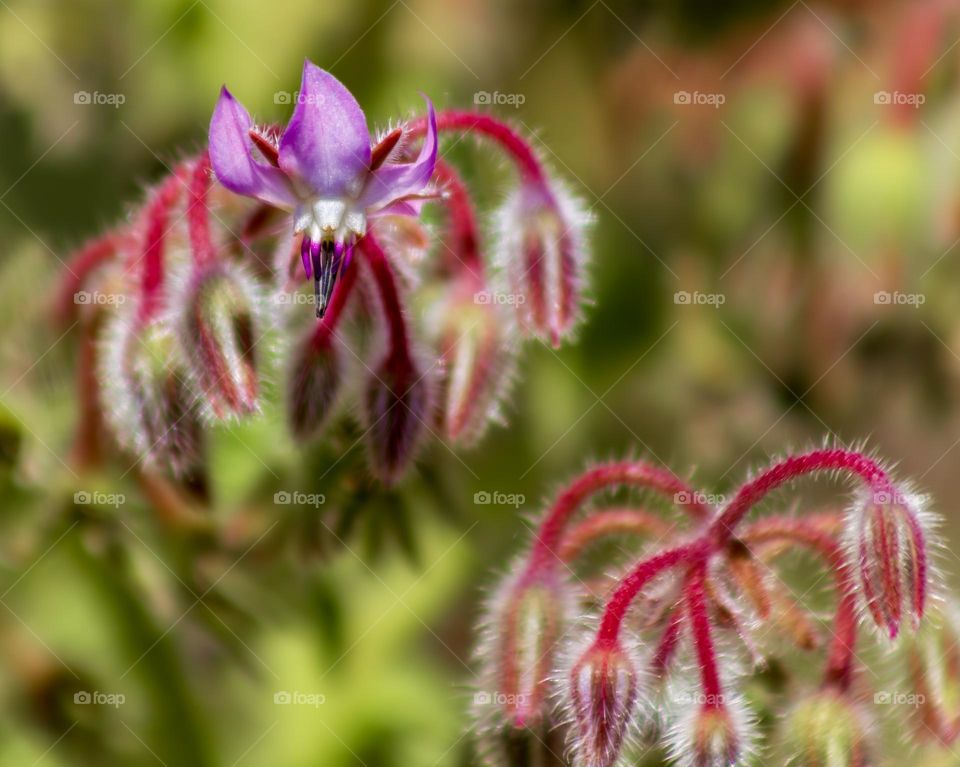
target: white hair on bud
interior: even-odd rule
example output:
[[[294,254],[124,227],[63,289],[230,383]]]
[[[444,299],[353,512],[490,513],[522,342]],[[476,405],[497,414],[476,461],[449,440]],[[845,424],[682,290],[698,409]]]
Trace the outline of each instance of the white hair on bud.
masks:
[[[572,626],[557,655],[556,671],[553,680],[557,717],[566,727],[568,735],[568,753],[574,767],[595,767],[596,764],[584,750],[574,702],[572,670],[581,658],[594,645],[600,621],[594,616],[581,616]],[[612,764],[631,764],[629,756],[643,747],[648,724],[655,714],[656,708],[650,695],[649,654],[629,632],[621,631],[618,647],[632,666],[635,676],[636,695],[633,701],[633,710],[629,717],[618,755]]]
[[[528,271],[524,257],[524,235],[530,226],[538,224],[533,208],[550,209],[542,199],[543,191],[526,182],[509,193],[492,215],[491,226],[494,242],[495,270],[490,286],[495,290],[513,297],[523,329],[529,329],[532,323],[529,301],[522,287]],[[555,202],[563,234],[570,238],[570,251],[574,258],[573,291],[577,305],[569,328],[565,329],[561,336],[570,338],[581,321],[581,308],[586,302],[587,279],[586,268],[590,260],[588,232],[594,218],[580,199],[568,190],[565,184],[557,178],[549,177],[547,191]],[[555,310],[558,299],[556,288],[560,280],[556,271],[559,267],[560,257],[550,251],[554,257],[545,259],[548,312]],[[555,250],[555,243],[550,243],[549,247]]]
[[[197,271],[192,262],[188,262],[172,272],[169,304],[166,314],[167,321],[175,327],[190,361],[191,378],[196,391],[201,392],[202,414],[207,423],[214,424],[224,421],[236,421],[239,417],[229,409],[223,414],[216,414],[197,368],[203,363],[191,352],[196,348],[195,339],[191,338],[187,324],[193,311],[192,301],[197,284]],[[213,276],[229,281],[236,289],[244,302],[244,311],[249,313],[253,335],[251,349],[255,350],[257,361],[266,356],[267,348],[259,345],[267,336],[268,323],[265,318],[264,297],[256,281],[241,265],[225,260],[219,260],[204,269],[205,280]],[[241,370],[242,364],[235,344],[229,344],[224,348],[228,370],[235,372]],[[232,336],[233,328],[223,327],[222,331]],[[259,396],[254,412],[260,412]],[[261,369],[258,364],[257,374],[259,386]],[[242,385],[242,381],[233,378],[235,384]]]
[[[701,761],[705,755],[694,754],[695,732],[704,705],[696,693],[689,693],[687,698],[678,692],[667,715],[669,721],[664,740],[669,757],[677,767],[727,767],[749,765],[757,759],[759,747],[759,735],[756,716],[741,693],[724,693],[719,707],[726,712],[736,747],[736,762],[730,763],[724,754],[713,754],[714,761]]]
[[[200,411],[199,395],[190,383],[186,360],[173,329],[160,317],[142,326],[137,316],[140,307],[132,302],[121,307],[107,321],[99,338],[97,360],[97,378],[100,385],[99,397],[106,421],[119,446],[147,465],[169,469],[175,474],[183,474],[199,457],[187,431]],[[143,358],[154,350],[142,336],[143,332],[165,339],[169,349],[163,360],[164,371],[183,387],[180,394],[187,399],[174,413],[164,398],[167,390],[156,390],[148,378],[151,360]]]
[[[941,567],[944,551],[944,544],[937,532],[942,523],[941,517],[929,508],[930,496],[920,492],[909,482],[901,482],[891,479],[898,497],[892,500],[898,501],[914,519],[923,538],[926,567],[926,576],[924,614],[936,604],[942,602],[945,595],[945,580]],[[858,597],[856,601],[858,622],[867,627],[871,634],[888,646],[892,642],[885,627],[877,625],[864,592],[860,562],[860,539],[863,534],[864,512],[870,504],[876,501],[870,488],[861,488],[854,496],[844,514],[844,528],[839,542],[843,550],[845,563]],[[893,643],[897,644],[914,630],[908,608],[904,609],[901,621],[901,629]],[[900,546],[900,556],[906,557],[906,547]]]
[[[489,587],[475,632],[478,639],[473,651],[473,655],[479,667],[470,713],[477,734],[477,741],[483,763],[492,767],[502,767],[504,761],[496,736],[512,726],[505,717],[503,707],[497,704],[493,696],[500,692],[498,668],[503,630],[502,623],[506,605],[518,582],[524,575],[528,555],[524,553],[514,558],[509,569],[500,575],[496,583]],[[571,628],[575,614],[573,594],[564,578],[558,578],[557,583],[558,589],[561,638]],[[553,729],[558,726],[558,722],[548,721],[544,724],[547,729]],[[552,687],[556,682],[551,678],[543,681]],[[561,642],[556,648],[559,653],[563,647]]]

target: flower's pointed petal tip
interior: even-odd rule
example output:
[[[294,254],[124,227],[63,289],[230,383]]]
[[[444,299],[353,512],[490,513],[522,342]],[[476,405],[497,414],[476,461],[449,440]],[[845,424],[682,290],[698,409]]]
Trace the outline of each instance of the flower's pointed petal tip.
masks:
[[[365,116],[359,104],[350,91],[334,76],[306,59],[304,63],[300,89],[293,114],[280,141],[279,154],[280,167],[289,175],[298,177],[318,195],[326,197],[340,197],[353,191],[352,186],[356,185],[366,172],[370,161],[370,137]]]
[[[437,160],[438,150],[438,133],[435,109],[429,98],[422,94],[427,102],[428,114],[427,130],[419,153],[416,159],[408,163],[386,163],[371,174],[360,200],[361,207],[378,209],[389,206],[395,201],[419,195],[428,184],[433,176]]]
[[[427,106],[427,112],[428,126],[420,156],[418,160],[422,158],[426,155],[432,155],[432,160],[435,165],[436,160],[438,139],[438,133],[436,111],[432,100],[424,92],[419,92],[421,96],[425,101]]]
[[[249,132],[253,122],[248,112],[223,85],[211,119],[208,138],[211,164],[218,181],[229,190],[238,194],[257,198],[269,204],[279,207],[293,206],[295,198],[282,172],[257,160],[252,153],[252,143],[249,138]]]

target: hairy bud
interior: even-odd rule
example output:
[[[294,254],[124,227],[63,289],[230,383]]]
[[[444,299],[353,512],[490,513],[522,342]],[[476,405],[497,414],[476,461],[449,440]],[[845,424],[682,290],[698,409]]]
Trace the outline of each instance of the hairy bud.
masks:
[[[576,726],[573,741],[576,763],[581,767],[607,767],[614,764],[620,752],[637,704],[639,681],[638,668],[621,645],[595,642],[580,657],[572,667],[569,677],[570,690]]]
[[[558,347],[563,339],[571,334],[577,323],[582,302],[584,252],[586,247],[584,233],[590,219],[577,201],[558,185],[550,190],[527,183],[507,200],[501,212],[501,241],[499,250],[509,282],[509,302],[516,307],[521,326],[529,335],[543,338]]]
[[[868,746],[870,731],[870,722],[863,710],[849,697],[833,689],[827,688],[807,697],[795,706],[783,722],[782,738],[785,751],[784,758],[798,767],[866,767],[868,763]]]
[[[508,584],[505,597],[494,606],[494,616],[491,622],[493,673],[488,675],[501,694],[498,704],[502,717],[515,728],[533,727],[542,724],[548,718],[551,691],[550,676],[553,670],[558,643],[566,623],[569,601],[561,582],[553,578],[531,580],[524,572],[519,579]]]
[[[429,371],[423,371],[417,362],[405,355],[389,354],[368,378],[364,399],[367,430],[366,437],[372,470],[386,483],[395,482],[410,463],[431,416],[433,397],[433,386]]]
[[[242,274],[225,264],[217,263],[191,275],[186,286],[180,307],[179,329],[183,345],[187,351],[198,387],[205,395],[214,417],[222,418],[231,414],[242,415],[256,412],[259,386],[256,365],[255,346],[258,340],[255,290]]]
[[[312,328],[293,348],[287,382],[286,410],[289,427],[295,439],[306,441],[317,435],[327,422],[341,387],[343,372],[343,363],[337,343],[330,334],[319,334]]]
[[[897,637],[904,619],[908,619],[915,628],[924,614],[929,577],[926,537],[924,531],[924,514],[916,497],[908,497],[898,493],[876,492],[853,508],[848,519],[848,539],[867,612],[877,627],[892,639]]]
[[[196,394],[189,384],[188,365],[175,335],[167,325],[157,321],[142,326],[125,313],[115,316],[106,330],[100,362],[103,408],[119,444],[142,460],[181,475],[196,465],[200,457],[203,439],[203,431]]]
[[[500,309],[489,301],[490,294],[482,291],[465,290],[459,285],[455,297],[444,304],[439,324],[442,328],[439,346],[446,371],[444,386],[443,419],[445,433],[450,440],[465,445],[472,445],[480,439],[491,422],[501,421],[500,407],[513,369],[514,351],[509,341],[507,326]],[[469,285],[476,285],[478,281],[468,280]]]
[[[752,746],[752,723],[747,710],[741,701],[724,696],[724,701],[711,700],[704,704],[697,701],[689,714],[680,716],[670,730],[669,739],[670,752],[678,764],[694,767],[729,767],[745,763]]]

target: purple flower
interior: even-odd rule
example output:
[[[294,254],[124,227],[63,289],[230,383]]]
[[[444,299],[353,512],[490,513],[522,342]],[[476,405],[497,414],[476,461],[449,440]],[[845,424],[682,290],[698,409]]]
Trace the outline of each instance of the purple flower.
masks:
[[[306,60],[296,106],[287,127],[278,135],[256,129],[247,110],[224,87],[210,123],[209,150],[212,166],[219,181],[228,189],[293,213],[294,235],[303,234],[301,254],[306,275],[314,279],[318,318],[323,316],[340,274],[349,266],[355,242],[366,233],[369,219],[386,213],[417,216],[437,160],[437,129],[433,104],[428,100],[428,128],[418,157],[411,162],[388,162],[401,134],[398,130],[391,133],[373,150],[365,116],[355,98],[335,77]]]

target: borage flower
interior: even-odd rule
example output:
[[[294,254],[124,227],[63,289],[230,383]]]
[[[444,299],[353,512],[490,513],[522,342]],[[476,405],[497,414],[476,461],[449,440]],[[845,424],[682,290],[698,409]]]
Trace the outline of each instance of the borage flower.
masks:
[[[302,235],[301,255],[306,276],[314,278],[317,317],[323,317],[341,272],[349,267],[355,242],[366,234],[369,220],[383,214],[419,215],[419,201],[434,195],[426,192],[437,160],[437,126],[433,105],[427,98],[428,128],[418,157],[410,163],[389,161],[403,133],[398,129],[390,132],[372,148],[366,118],[355,98],[334,76],[305,60],[296,109],[282,133],[255,126],[248,112],[224,86],[210,124],[209,147],[211,162],[217,178],[227,189],[293,213],[293,235]]]
[[[283,347],[287,421],[292,435],[301,442],[314,439],[340,408],[362,414],[371,467],[385,482],[400,478],[427,433],[463,446],[474,445],[501,415],[523,339],[541,338],[556,345],[576,331],[587,255],[585,230],[588,219],[523,136],[492,114],[428,108],[425,114],[372,137],[356,99],[330,74],[306,61],[293,113],[286,127],[258,124],[224,87],[211,118],[208,150],[180,162],[125,224],[79,250],[60,291],[62,319],[77,311],[72,296],[81,288],[117,291],[136,312],[124,319],[132,336],[171,339],[167,359],[178,361],[176,394],[199,427],[257,414],[269,388],[262,387],[262,368],[273,360],[258,347],[273,327],[297,327],[297,338]],[[100,397],[81,392],[92,414],[142,414],[143,418],[106,417],[120,446],[167,470],[199,462],[202,450],[165,449],[169,441],[128,433],[145,423],[163,425],[180,411],[153,395],[129,404],[108,386],[138,367],[118,332],[97,345]],[[439,133],[478,136],[507,158],[517,174],[507,199],[524,199],[523,211],[493,213],[491,231],[482,231],[470,188],[455,168],[437,159]],[[299,304],[297,250],[308,279],[313,278],[317,321],[307,328],[304,313],[284,310]],[[440,202],[444,216],[436,229],[424,226],[418,216],[427,200]],[[277,311],[262,311],[268,295]],[[424,311],[408,312],[411,301]]]

